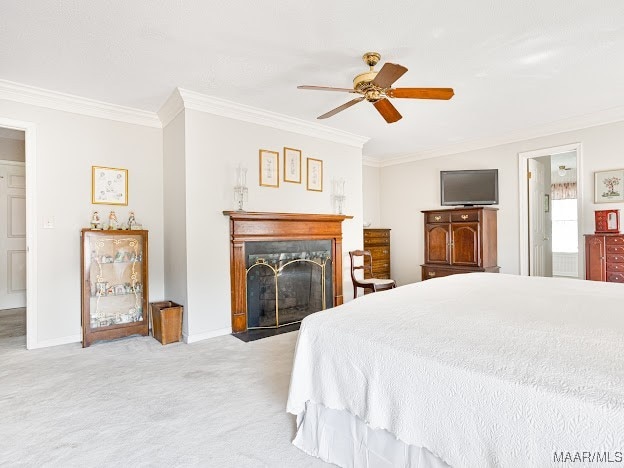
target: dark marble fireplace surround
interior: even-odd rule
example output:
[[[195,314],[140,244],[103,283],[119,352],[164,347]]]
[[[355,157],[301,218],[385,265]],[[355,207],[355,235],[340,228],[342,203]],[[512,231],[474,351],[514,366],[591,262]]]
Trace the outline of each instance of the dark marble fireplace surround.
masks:
[[[224,211],[223,214],[230,217],[230,257],[232,328],[234,333],[246,332],[248,328],[271,326],[277,321],[274,316],[276,296],[278,301],[279,325],[299,321],[308,314],[323,309],[323,288],[325,293],[325,309],[342,304],[342,221],[353,217],[342,215]],[[325,264],[325,288],[322,281],[322,270],[319,264]],[[278,295],[275,294],[276,272]]]

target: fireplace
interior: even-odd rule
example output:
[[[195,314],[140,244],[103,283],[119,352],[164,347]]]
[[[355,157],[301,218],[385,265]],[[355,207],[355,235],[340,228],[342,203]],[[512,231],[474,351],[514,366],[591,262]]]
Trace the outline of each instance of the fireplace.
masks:
[[[224,214],[230,217],[230,261],[232,316],[232,328],[235,333],[245,331],[249,328],[275,328],[300,321],[311,313],[342,304],[342,220],[352,217],[341,215],[279,213],[252,213],[227,210]]]
[[[327,240],[298,240],[294,241],[249,242],[245,244],[246,272],[247,328],[274,328],[299,322],[309,314],[325,309],[333,305],[332,292],[332,280],[331,242]]]

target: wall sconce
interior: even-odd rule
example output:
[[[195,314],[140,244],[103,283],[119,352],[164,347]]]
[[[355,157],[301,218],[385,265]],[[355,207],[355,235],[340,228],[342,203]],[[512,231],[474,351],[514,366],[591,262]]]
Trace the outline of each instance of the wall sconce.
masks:
[[[236,184],[234,187],[234,191],[235,201],[237,205],[237,211],[244,211],[244,203],[248,201],[248,189],[246,183],[246,179],[247,169],[245,165],[239,164],[236,170]]]
[[[339,179],[334,179],[332,182],[333,194],[332,196],[334,204],[335,210],[338,214],[343,214],[344,204],[346,200],[345,191],[345,180],[341,178]]]

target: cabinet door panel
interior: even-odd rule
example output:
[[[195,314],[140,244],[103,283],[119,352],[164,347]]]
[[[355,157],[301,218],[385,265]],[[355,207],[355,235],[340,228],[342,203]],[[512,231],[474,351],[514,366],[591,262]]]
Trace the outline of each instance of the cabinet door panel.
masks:
[[[479,223],[460,223],[452,225],[452,264],[459,265],[469,265],[478,266],[480,261],[479,242]]]
[[[598,236],[588,236],[586,239],[586,279],[596,281],[606,281],[605,258],[605,246],[604,237]]]
[[[425,263],[435,263],[448,264],[450,259],[449,245],[450,241],[450,226],[447,224],[426,224],[426,254]]]

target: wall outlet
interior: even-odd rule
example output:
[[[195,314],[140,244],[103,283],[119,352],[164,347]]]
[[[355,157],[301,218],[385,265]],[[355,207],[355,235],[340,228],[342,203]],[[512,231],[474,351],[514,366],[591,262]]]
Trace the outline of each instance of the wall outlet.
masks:
[[[55,222],[54,217],[48,217],[50,218],[46,218],[43,224],[43,228],[46,229],[53,229],[55,226]]]

